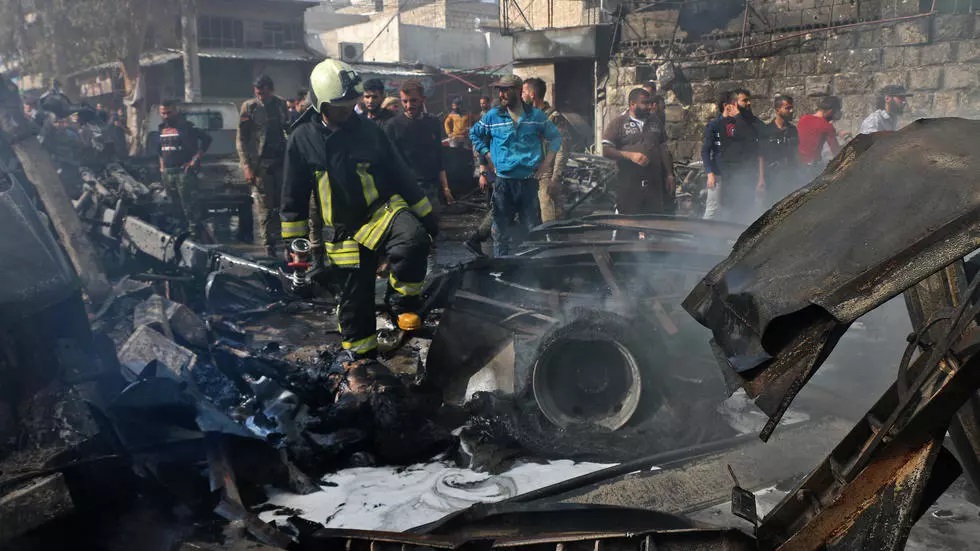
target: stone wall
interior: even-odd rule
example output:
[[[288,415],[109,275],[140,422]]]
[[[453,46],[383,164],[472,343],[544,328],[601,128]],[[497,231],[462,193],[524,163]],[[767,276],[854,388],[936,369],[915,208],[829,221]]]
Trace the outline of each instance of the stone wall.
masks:
[[[754,111],[765,120],[771,119],[771,98],[778,92],[795,96],[798,116],[813,111],[820,95],[831,94],[843,97],[843,119],[835,123],[837,129],[856,133],[862,119],[874,109],[875,91],[888,84],[903,84],[914,94],[909,100],[903,124],[922,117],[957,116],[980,118],[980,13],[959,14],[943,14],[889,23],[878,23],[834,31],[816,30],[788,41],[782,38],[793,33],[749,33],[745,44],[758,45],[731,55],[741,55],[725,60],[703,54],[731,47],[731,41],[667,46],[667,42],[650,38],[622,44],[610,68],[604,112],[605,120],[625,109],[625,97],[631,89],[649,77],[657,66],[667,63],[667,49],[673,50],[671,57],[680,77],[676,86],[666,93],[668,129],[677,158],[697,157],[704,124],[718,113],[714,104],[721,92],[743,86],[754,94]],[[894,10],[912,4],[900,1],[890,6]]]

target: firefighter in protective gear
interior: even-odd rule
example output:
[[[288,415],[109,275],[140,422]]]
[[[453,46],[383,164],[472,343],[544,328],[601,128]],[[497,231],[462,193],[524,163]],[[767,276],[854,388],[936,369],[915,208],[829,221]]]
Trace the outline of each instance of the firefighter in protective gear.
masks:
[[[290,134],[286,150],[282,214],[282,238],[287,241],[306,235],[311,194],[315,195],[324,224],[326,259],[337,278],[341,292],[338,314],[343,345],[355,359],[376,356],[377,340],[374,304],[376,271],[381,257],[386,257],[390,269],[386,301],[402,330],[415,330],[422,324],[418,314],[429,249],[439,229],[431,204],[417,184],[412,173],[378,125],[354,115],[353,109],[362,92],[359,75],[346,64],[336,60],[326,60],[315,67],[311,74],[311,106]]]

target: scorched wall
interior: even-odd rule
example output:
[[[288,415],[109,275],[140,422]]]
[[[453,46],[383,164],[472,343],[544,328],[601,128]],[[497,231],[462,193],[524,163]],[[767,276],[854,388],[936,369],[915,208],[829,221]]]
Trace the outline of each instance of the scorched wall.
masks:
[[[771,120],[771,97],[781,92],[795,97],[797,117],[813,110],[820,94],[834,94],[843,98],[843,118],[836,123],[837,129],[857,133],[862,119],[874,109],[875,91],[888,84],[904,84],[912,93],[902,124],[924,117],[958,116],[980,118],[980,16],[972,6],[964,13],[923,15],[918,8],[902,10],[894,7],[876,18],[907,18],[885,23],[833,22],[857,26],[837,29],[803,28],[762,29],[754,20],[744,38],[729,25],[726,31],[693,39],[688,35],[678,39],[677,24],[662,25],[664,20],[676,22],[678,13],[665,11],[659,17],[627,15],[617,53],[611,61],[603,116],[606,121],[626,108],[626,96],[632,88],[655,76],[657,67],[673,62],[678,80],[666,91],[668,130],[675,156],[680,160],[698,156],[704,124],[717,115],[716,102],[720,92],[742,86],[754,93],[754,111],[766,121]],[[740,15],[734,17],[740,30],[743,21]],[[744,44],[751,48],[731,52]]]

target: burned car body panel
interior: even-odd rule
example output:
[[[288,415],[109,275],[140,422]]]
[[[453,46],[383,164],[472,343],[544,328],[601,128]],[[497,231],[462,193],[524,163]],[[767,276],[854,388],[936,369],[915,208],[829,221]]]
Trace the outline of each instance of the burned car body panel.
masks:
[[[601,215],[543,225],[532,232],[523,250],[515,257],[474,260],[444,277],[454,282],[443,300],[444,313],[427,359],[425,379],[443,390],[446,401],[461,403],[477,390],[500,390],[508,394],[533,396],[547,418],[560,427],[583,420],[614,430],[624,426],[636,411],[656,409],[662,387],[661,371],[691,375],[714,371],[712,356],[701,329],[679,308],[684,294],[713,265],[725,255],[739,230],[738,226],[663,216]],[[589,382],[592,386],[576,404],[563,404],[560,394],[581,392],[558,380],[575,370],[579,382],[604,369],[610,372]],[[593,399],[608,400],[612,411],[588,413]],[[705,352],[684,357],[692,347]],[[608,386],[619,383],[619,394]]]
[[[776,205],[747,229],[737,242],[731,255],[704,278],[685,300],[684,307],[703,325],[712,329],[725,374],[747,391],[773,420],[778,419],[854,320],[980,246],[980,189],[977,176],[980,166],[973,147],[980,133],[980,122],[957,119],[919,120],[899,132],[862,135],[849,144],[820,177]],[[884,219],[880,214],[885,208],[893,215]],[[874,203],[875,209],[861,208]]]
[[[3,317],[26,316],[33,312],[39,311],[68,298],[79,290],[81,284],[55,238],[46,225],[47,221],[32,202],[27,189],[14,172],[0,171],[0,233],[5,237],[0,243],[0,254],[4,260],[2,271],[4,284],[0,292],[0,311]],[[6,145],[0,144],[0,160],[5,167],[16,163],[11,150]]]

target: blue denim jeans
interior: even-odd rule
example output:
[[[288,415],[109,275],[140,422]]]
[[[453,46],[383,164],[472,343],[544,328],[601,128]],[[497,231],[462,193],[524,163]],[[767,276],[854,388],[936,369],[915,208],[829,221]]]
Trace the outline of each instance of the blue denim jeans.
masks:
[[[541,224],[541,215],[538,194],[539,186],[536,179],[509,179],[498,176],[494,184],[493,195],[493,224],[492,231],[494,238],[494,255],[498,257],[509,255],[514,244],[516,234],[525,235],[533,228]]]

